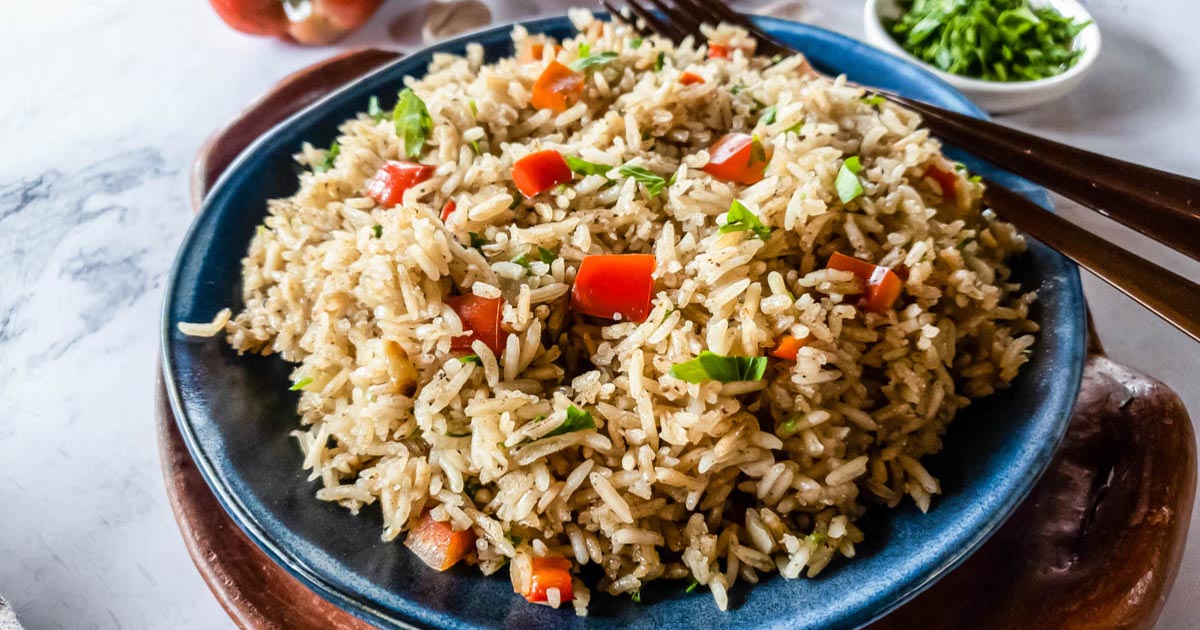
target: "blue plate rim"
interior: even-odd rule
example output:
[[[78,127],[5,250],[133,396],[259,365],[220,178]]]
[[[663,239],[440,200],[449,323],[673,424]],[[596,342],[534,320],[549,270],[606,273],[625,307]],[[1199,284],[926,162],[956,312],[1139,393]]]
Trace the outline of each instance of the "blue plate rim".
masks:
[[[279,122],[248,145],[216,180],[180,243],[168,277],[160,319],[160,352],[161,372],[171,410],[182,438],[198,469],[222,507],[247,537],[278,565],[331,603],[370,623],[382,622],[398,628],[421,630],[438,628],[413,619],[402,618],[362,601],[357,593],[345,592],[282,547],[229,486],[198,441],[181,398],[171,351],[172,335],[171,312],[185,257],[204,217],[213,210],[211,202],[258,149],[286,129],[357,86],[416,58],[456,49],[482,36],[508,31],[519,25],[536,32],[556,26],[571,26],[566,14],[502,23],[467,33],[408,54],[351,80],[310,105]],[[924,579],[907,584],[902,595],[892,598],[888,604],[846,619],[857,629],[883,617],[916,597],[967,559],[1006,522],[1041,477],[1066,433],[1068,420],[1059,421],[1055,435],[1038,449],[1036,458],[1047,463],[1000,503],[1001,518],[992,518],[961,546],[958,552],[929,567]],[[813,35],[847,48],[862,49],[888,57],[906,69],[925,76],[930,86],[963,103],[967,114],[987,120],[987,114],[944,80],[907,60],[837,32],[816,26],[773,17],[746,15],[758,24],[811,31]],[[1078,267],[1069,261],[1063,288],[1073,306],[1074,321],[1068,322],[1075,335],[1063,344],[1070,349],[1069,373],[1061,376],[1068,386],[1061,394],[1073,401],[1078,396],[1086,353],[1086,311]],[[1050,197],[1045,190],[1015,176],[1026,195],[1051,211]],[[606,12],[593,12],[598,18],[609,19]]]

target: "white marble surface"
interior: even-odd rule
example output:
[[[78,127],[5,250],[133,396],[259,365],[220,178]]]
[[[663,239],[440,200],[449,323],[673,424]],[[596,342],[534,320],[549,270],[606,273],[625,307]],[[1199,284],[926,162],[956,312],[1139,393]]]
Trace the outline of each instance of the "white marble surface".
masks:
[[[0,28],[0,58],[5,60],[0,91],[0,437],[0,589],[29,629],[204,629],[233,627],[191,566],[170,513],[155,450],[152,401],[159,305],[174,250],[191,218],[187,203],[187,167],[201,141],[273,81],[335,50],[305,49],[239,35],[225,28],[202,0],[6,0]],[[1105,47],[1098,68],[1077,93],[1044,109],[1008,118],[1008,122],[1079,146],[1197,177],[1200,168],[1200,40],[1194,32],[1200,7],[1189,0],[1093,0],[1087,3],[1104,29]],[[1113,356],[1164,380],[1183,396],[1193,414],[1200,414],[1199,347],[1090,276],[1084,282],[1103,339]],[[1200,550],[1195,532],[1179,579],[1159,625],[1165,630],[1193,628],[1200,616]],[[393,0],[372,24],[345,44],[413,44],[420,25],[415,18],[389,36],[387,25],[415,3]],[[1113,236],[1158,261],[1171,263],[1197,277],[1200,267],[1148,245],[1076,208],[1066,207],[1065,215]],[[858,37],[860,3],[849,0],[815,0],[815,21]],[[501,20],[552,10],[557,0],[539,0],[497,10]]]

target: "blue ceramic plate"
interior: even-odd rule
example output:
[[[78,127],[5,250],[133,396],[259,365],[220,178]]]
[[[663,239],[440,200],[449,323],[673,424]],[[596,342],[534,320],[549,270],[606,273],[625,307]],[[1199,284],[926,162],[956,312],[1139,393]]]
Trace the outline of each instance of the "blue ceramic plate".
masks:
[[[731,611],[721,613],[704,590],[685,595],[683,583],[661,583],[645,590],[641,605],[624,598],[594,597],[589,618],[526,603],[512,593],[506,571],[487,578],[464,566],[442,574],[430,570],[400,545],[380,542],[381,517],[375,508],[356,518],[336,505],[318,501],[301,468],[301,453],[288,433],[297,427],[296,394],[288,392],[288,366],[278,358],[238,357],[222,339],[187,339],[174,330],[179,321],[206,321],[223,306],[240,307],[240,262],[270,198],[290,196],[298,184],[291,156],[304,140],[328,145],[340,123],[363,109],[370,95],[395,95],[404,75],[423,75],[433,52],[462,53],[469,40],[483,44],[490,60],[513,54],[507,26],[444,43],[398,61],[356,81],[271,130],[247,149],[216,185],[182,245],[166,295],[161,335],[168,390],[181,432],[203,475],[231,516],[265,552],[321,595],[363,619],[387,628],[736,628],[771,629],[852,628],[865,624],[914,596],[969,555],[1007,518],[1045,468],[1066,427],[1079,382],[1085,351],[1084,303],[1076,267],[1036,242],[1015,266],[1018,280],[1041,293],[1035,316],[1044,328],[1030,362],[1009,390],[971,405],[950,428],[944,453],[928,463],[945,488],[928,515],[910,506],[872,512],[862,524],[868,537],[852,561],[836,561],[815,580],[789,581],[773,576],[754,588],[740,586],[731,591]],[[805,52],[818,69],[981,117],[983,113],[953,89],[919,68],[847,38],[812,26],[765,18],[758,21],[773,35]],[[951,153],[977,171],[1048,204],[1044,191],[960,153]],[[526,22],[527,29],[560,37],[574,35],[566,17]]]

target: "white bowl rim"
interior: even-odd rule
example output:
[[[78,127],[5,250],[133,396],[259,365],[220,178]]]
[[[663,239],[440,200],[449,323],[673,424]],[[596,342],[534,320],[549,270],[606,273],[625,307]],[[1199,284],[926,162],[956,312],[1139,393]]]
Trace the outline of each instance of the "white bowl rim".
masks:
[[[934,73],[956,87],[979,93],[1010,93],[1040,90],[1071,82],[1086,72],[1099,56],[1102,40],[1100,29],[1094,18],[1078,0],[1034,0],[1034,4],[1060,5],[1059,13],[1067,13],[1060,7],[1071,7],[1071,16],[1091,23],[1077,35],[1073,44],[1083,47],[1083,54],[1078,61],[1065,71],[1055,76],[1034,80],[1005,82],[985,80],[947,72],[913,55],[902,47],[888,32],[879,13],[880,0],[867,0],[864,9],[864,19],[867,23],[866,32],[868,40],[882,40],[870,42],[886,51],[903,57]]]

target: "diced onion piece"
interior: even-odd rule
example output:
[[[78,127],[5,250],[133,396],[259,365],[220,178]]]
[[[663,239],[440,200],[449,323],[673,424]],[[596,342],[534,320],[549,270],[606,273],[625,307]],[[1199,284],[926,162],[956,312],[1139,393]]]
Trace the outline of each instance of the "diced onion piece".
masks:
[[[654,284],[653,273],[656,266],[655,256],[648,254],[585,255],[579,267],[572,290],[571,309],[577,312],[598,317],[636,322],[643,322],[649,314]]]
[[[890,309],[902,291],[903,283],[897,274],[890,268],[876,265],[835,251],[827,264],[827,268],[852,272],[866,284],[866,291],[859,305],[876,314]]]

